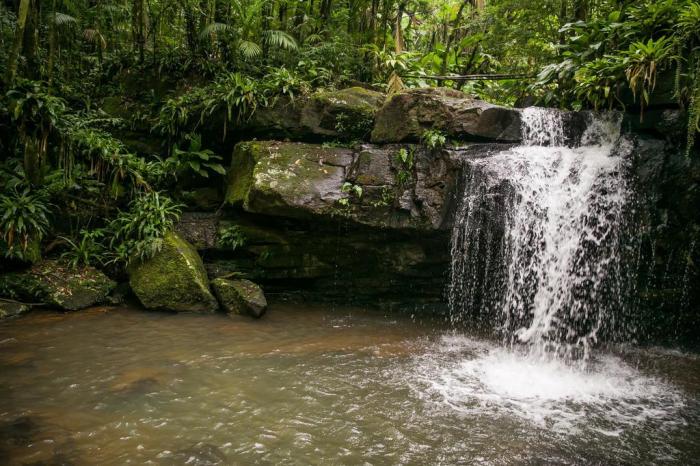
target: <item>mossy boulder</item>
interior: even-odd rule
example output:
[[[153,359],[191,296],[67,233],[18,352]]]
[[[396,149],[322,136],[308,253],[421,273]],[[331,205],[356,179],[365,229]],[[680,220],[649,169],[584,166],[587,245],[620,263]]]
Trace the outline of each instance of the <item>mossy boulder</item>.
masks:
[[[9,318],[16,317],[29,311],[30,310],[30,306],[20,303],[1,301],[0,299],[0,320]]]
[[[268,106],[259,108],[248,121],[242,123],[243,130],[250,135],[265,137],[289,138],[299,140],[308,140],[339,139],[346,140],[367,139],[371,133],[375,115],[386,99],[383,93],[358,87],[352,87],[339,90],[318,92],[309,96],[298,96],[293,99],[285,96],[277,99]],[[223,117],[214,120],[218,126]]]
[[[242,207],[246,211],[256,213],[301,218],[332,213],[338,200],[344,197],[341,189],[345,178],[346,169],[353,162],[353,154],[351,150],[342,148],[327,148],[320,145],[297,143],[284,143],[273,141],[261,141],[240,143],[235,147],[228,178],[228,187],[226,199],[229,204]]]
[[[39,302],[65,310],[79,310],[105,301],[107,296],[116,284],[97,269],[87,266],[73,267],[61,261],[45,260],[34,265],[27,271],[9,274],[0,277],[0,288],[13,297],[28,301]]]
[[[201,259],[193,245],[189,243],[176,233],[170,232],[164,236],[161,250],[150,259],[132,264],[128,270],[131,288],[144,306],[149,309],[157,309],[184,312],[198,312],[202,313],[213,312],[218,309],[217,301],[210,292],[208,279]]]
[[[357,139],[366,139],[371,133],[376,113],[384,102],[386,96],[382,93],[358,87],[353,87],[336,91],[323,91],[312,96],[305,105],[301,113],[301,123],[311,134],[348,140]]]
[[[223,278],[217,278],[212,281],[212,286],[222,308],[229,314],[249,315],[258,318],[263,315],[267,308],[267,301],[261,288],[256,284],[248,280],[230,280]]]
[[[518,110],[490,104],[470,97],[460,91],[444,88],[425,88],[423,89],[411,89],[391,97],[376,114],[374,128],[372,132],[372,141],[378,143],[404,142],[409,141],[418,142],[426,130],[439,130],[453,138],[471,141],[485,141],[516,142],[521,140],[520,122],[520,114]]]

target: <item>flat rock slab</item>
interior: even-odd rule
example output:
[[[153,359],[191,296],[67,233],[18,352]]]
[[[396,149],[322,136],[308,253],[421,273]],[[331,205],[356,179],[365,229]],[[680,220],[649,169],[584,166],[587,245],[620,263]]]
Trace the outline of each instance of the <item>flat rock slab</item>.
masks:
[[[13,296],[27,301],[43,303],[60,309],[73,311],[83,309],[105,301],[107,296],[117,284],[95,268],[87,266],[73,267],[62,261],[50,260],[44,260],[34,265],[24,272],[8,274],[0,277],[0,288],[8,290]]]

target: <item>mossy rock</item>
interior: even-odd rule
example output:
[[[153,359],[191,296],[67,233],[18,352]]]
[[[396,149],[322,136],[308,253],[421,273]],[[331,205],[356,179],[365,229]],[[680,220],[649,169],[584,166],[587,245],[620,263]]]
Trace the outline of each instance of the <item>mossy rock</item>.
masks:
[[[336,91],[323,91],[313,95],[303,108],[301,115],[301,124],[315,135],[333,137],[347,140],[356,139],[365,139],[371,132],[373,126],[375,114],[384,102],[386,96],[382,93],[358,87],[353,87]]]
[[[346,169],[352,163],[353,153],[350,149],[324,147],[320,145],[297,143],[285,143],[273,141],[239,143],[235,148],[228,178],[228,186],[226,199],[229,204],[240,207],[249,212],[300,218],[305,218],[332,213],[337,201],[344,196],[341,189],[345,178]]]
[[[16,317],[29,311],[30,310],[30,306],[20,303],[0,301],[0,320],[9,318]]]
[[[217,302],[209,289],[209,283],[203,263],[195,248],[176,233],[170,232],[165,235],[161,250],[153,257],[145,261],[134,263],[128,268],[129,280],[132,289],[143,305],[149,309],[157,309],[184,312],[198,312],[202,313],[215,312],[218,308]]]
[[[212,281],[212,286],[222,308],[229,314],[249,315],[258,318],[263,315],[267,308],[267,301],[261,288],[256,284],[248,280],[230,280],[222,278],[217,278]]]
[[[72,267],[62,261],[46,260],[36,264],[24,272],[8,274],[0,277],[0,289],[14,297],[28,301],[39,302],[65,310],[79,310],[105,301],[107,296],[116,284],[101,272],[93,267]]]

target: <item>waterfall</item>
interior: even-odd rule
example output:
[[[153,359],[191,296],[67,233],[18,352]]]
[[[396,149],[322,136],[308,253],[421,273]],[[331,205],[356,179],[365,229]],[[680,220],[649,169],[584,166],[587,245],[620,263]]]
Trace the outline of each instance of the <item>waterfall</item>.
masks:
[[[625,285],[621,244],[631,188],[625,174],[626,160],[625,141],[619,134],[620,121],[617,115],[590,115],[579,145],[566,147],[566,112],[528,107],[522,114],[523,144],[485,157],[466,161],[462,193],[452,233],[452,257],[449,301],[453,322],[470,321],[486,328],[496,326],[508,343],[529,345],[531,353],[587,358],[602,329],[612,326],[616,313],[624,304]]]

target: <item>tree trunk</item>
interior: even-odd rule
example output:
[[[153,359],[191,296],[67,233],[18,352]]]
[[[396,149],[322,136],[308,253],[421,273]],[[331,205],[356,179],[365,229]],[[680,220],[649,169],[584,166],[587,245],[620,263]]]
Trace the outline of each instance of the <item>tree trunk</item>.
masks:
[[[12,85],[15,80],[19,55],[21,51],[23,42],[26,23],[30,4],[30,0],[21,0],[20,2],[17,19],[17,24],[15,32],[15,37],[12,49],[10,55],[6,75],[6,81],[8,85]]]

